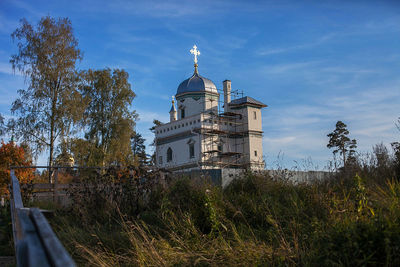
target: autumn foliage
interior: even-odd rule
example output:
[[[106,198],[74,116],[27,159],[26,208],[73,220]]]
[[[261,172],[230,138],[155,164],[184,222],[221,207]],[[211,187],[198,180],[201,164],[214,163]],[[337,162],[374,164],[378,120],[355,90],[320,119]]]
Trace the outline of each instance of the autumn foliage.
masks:
[[[8,185],[10,181],[10,166],[22,166],[31,165],[31,160],[27,159],[24,149],[12,142],[7,143],[7,144],[1,141],[0,152],[0,195],[8,194]],[[27,183],[31,181],[34,177],[34,169],[16,169],[15,173],[21,184],[22,183]]]

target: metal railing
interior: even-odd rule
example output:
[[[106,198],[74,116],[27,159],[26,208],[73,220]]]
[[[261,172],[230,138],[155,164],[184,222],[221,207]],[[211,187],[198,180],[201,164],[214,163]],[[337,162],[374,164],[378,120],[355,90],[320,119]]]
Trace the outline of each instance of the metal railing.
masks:
[[[76,266],[73,260],[56,236],[48,222],[44,216],[38,208],[27,208],[23,206],[19,182],[15,175],[14,171],[12,168],[10,172],[11,180],[11,199],[10,203],[12,223],[14,244],[17,266],[44,266]]]

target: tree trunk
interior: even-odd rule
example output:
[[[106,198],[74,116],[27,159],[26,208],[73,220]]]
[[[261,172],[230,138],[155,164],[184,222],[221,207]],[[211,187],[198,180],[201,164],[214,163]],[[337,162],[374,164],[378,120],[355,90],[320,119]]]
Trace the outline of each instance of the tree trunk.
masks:
[[[49,183],[51,183],[52,169],[53,155],[54,143],[53,138],[54,134],[53,132],[54,124],[53,120],[51,120],[51,124],[50,143],[50,147],[49,164]]]
[[[345,151],[346,153],[345,148],[343,144],[342,148],[343,160],[344,168],[346,164],[346,156]]]
[[[54,95],[53,95],[51,112],[50,121],[50,146],[49,151],[50,149],[49,162],[49,183],[51,183],[52,171],[54,147],[54,137],[55,117],[56,109],[57,93],[55,89],[54,91]]]

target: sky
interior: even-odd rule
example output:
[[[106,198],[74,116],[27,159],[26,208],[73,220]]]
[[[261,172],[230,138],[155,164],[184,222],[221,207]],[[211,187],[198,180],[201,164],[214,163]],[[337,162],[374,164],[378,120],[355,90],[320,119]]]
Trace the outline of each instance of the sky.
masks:
[[[9,60],[11,55],[18,51],[10,36],[13,31],[20,26],[20,19],[25,18],[32,24],[36,25],[42,16],[67,17],[71,20],[75,35],[83,52],[83,60],[77,65],[78,69],[120,68],[126,70],[130,76],[129,80],[136,95],[131,108],[140,115],[135,129],[143,135],[148,145],[154,137],[149,130],[154,118],[168,123],[171,96],[176,94],[178,85],[193,74],[193,58],[189,51],[195,43],[202,54],[198,58],[199,74],[210,79],[221,89],[223,79],[232,80],[232,87],[268,105],[263,111],[263,151],[267,168],[324,169],[332,158],[332,152],[326,146],[328,142],[327,134],[333,131],[338,120],[347,124],[351,137],[357,140],[359,154],[371,151],[374,145],[382,142],[389,147],[392,141],[399,141],[400,135],[395,123],[400,114],[400,1],[296,1],[238,1],[216,0],[188,1],[181,0],[169,1],[82,0],[78,1],[0,0],[0,112],[6,119],[11,117],[10,108],[12,103],[18,96],[17,90],[26,87],[23,77],[18,73],[13,73]],[[46,158],[43,154],[38,160],[37,164],[46,164]]]

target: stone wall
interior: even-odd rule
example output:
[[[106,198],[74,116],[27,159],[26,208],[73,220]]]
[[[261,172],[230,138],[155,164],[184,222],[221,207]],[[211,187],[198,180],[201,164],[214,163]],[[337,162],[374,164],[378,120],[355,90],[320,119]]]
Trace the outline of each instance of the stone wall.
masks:
[[[305,171],[283,170],[266,170],[265,172],[269,174],[272,178],[290,181],[296,183],[309,183],[314,181],[323,180],[331,177],[333,173],[324,171]]]

